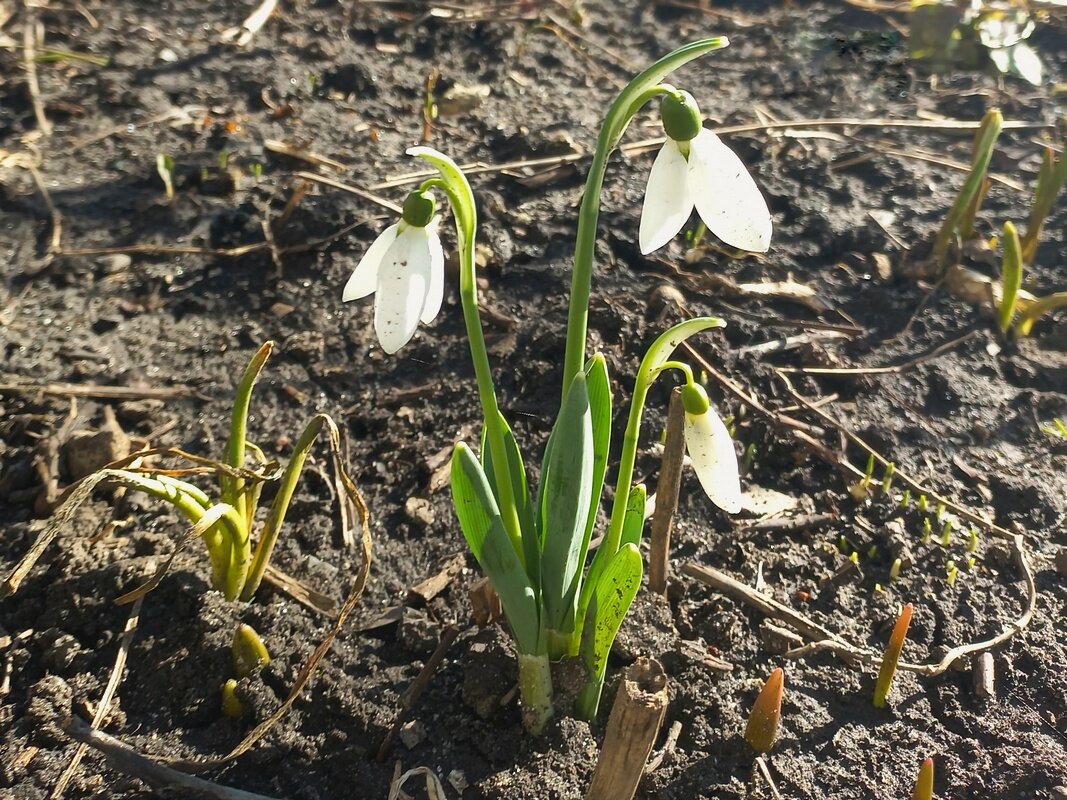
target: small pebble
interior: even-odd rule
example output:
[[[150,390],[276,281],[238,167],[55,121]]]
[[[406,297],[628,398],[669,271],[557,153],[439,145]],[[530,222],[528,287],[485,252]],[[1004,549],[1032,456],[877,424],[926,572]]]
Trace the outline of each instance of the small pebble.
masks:
[[[399,737],[402,743],[409,749],[413,749],[426,739],[426,730],[424,725],[421,721],[413,720],[404,724],[399,733]]]
[[[435,521],[435,514],[431,503],[424,498],[412,497],[405,502],[405,514],[410,521],[423,528],[431,527]]]

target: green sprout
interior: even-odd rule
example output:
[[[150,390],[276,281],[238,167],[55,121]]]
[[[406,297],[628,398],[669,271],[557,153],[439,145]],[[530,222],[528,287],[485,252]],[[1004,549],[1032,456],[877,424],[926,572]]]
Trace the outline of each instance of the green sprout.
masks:
[[[901,495],[899,503],[901,507],[906,508],[910,506],[912,497],[910,488],[905,488]]]
[[[230,432],[223,461],[216,461],[177,451],[170,452],[193,462],[196,466],[187,470],[160,470],[154,467],[134,468],[105,468],[83,480],[93,485],[102,481],[153,496],[170,504],[192,524],[190,534],[200,537],[206,546],[211,566],[211,587],[224,593],[227,600],[250,601],[259,587],[280,532],[312,445],[324,428],[328,431],[335,465],[348,493],[358,495],[342,468],[338,454],[339,432],[329,415],[318,414],[308,423],[295,445],[293,454],[283,470],[268,461],[260,448],[247,440],[247,422],[252,391],[265,363],[273,351],[274,342],[266,342],[254,354],[238,384],[230,421]],[[279,486],[253,548],[252,536],[259,497],[265,482],[279,480]],[[218,496],[213,498],[199,486],[179,476],[200,474],[206,470],[216,473],[219,483]],[[129,602],[158,585],[158,576],[138,589],[120,598],[120,602]],[[68,502],[76,504],[85,501],[85,492],[72,494]],[[258,464],[258,469],[248,469],[245,462],[250,453]]]
[[[255,670],[271,663],[270,655],[258,634],[250,625],[242,624],[236,629],[231,648],[232,665],[236,677],[225,680],[221,690],[221,706],[224,715],[236,719],[242,717],[247,712],[244,704],[237,695],[236,690],[239,682],[250,676]]]
[[[977,551],[978,544],[979,540],[977,528],[972,524],[969,528],[969,536],[967,548],[968,552],[973,553]]]
[[[174,197],[173,174],[175,166],[173,158],[169,154],[159,153],[156,159],[156,169],[164,185],[165,192],[169,202],[172,201]]]
[[[1001,296],[998,308],[998,319],[1001,332],[1005,334],[1011,329],[1015,314],[1019,294],[1022,284],[1022,251],[1019,238],[1014,225],[1010,221],[1003,224],[1003,248],[1001,290]]]
[[[922,538],[921,540],[923,544],[927,544],[930,540],[932,533],[932,525],[929,517],[924,517],[922,523]]]
[[[268,665],[271,661],[269,653],[258,633],[250,626],[246,624],[240,624],[235,632],[231,650],[234,673],[238,679],[244,679],[253,673],[257,668]]]
[[[902,561],[900,558],[896,558],[891,565],[889,572],[889,580],[892,581],[898,579],[902,566]]]
[[[539,486],[530,486],[521,448],[499,405],[479,314],[474,254],[477,220],[474,195],[466,176],[451,158],[428,147],[413,147],[408,154],[426,160],[437,172],[406,197],[399,220],[381,233],[353,271],[342,292],[344,302],[374,295],[374,328],[384,352],[394,354],[440,312],[444,283],[444,256],[435,223],[436,193],[445,195],[455,223],[459,268],[459,294],[483,422],[478,448],[457,442],[451,462],[451,492],[460,527],[469,547],[498,594],[516,646],[524,724],[531,733],[540,733],[555,712],[551,662],[573,658],[583,676],[573,712],[584,720],[596,717],[612,643],[641,583],[643,567],[638,545],[644,527],[646,491],[633,483],[637,447],[647,397],[652,384],[668,370],[681,376],[687,451],[701,485],[714,504],[731,514],[741,510],[741,494],[735,445],[688,365],[671,359],[676,348],[690,336],[725,325],[719,318],[703,317],[679,323],[654,340],[638,367],[617,466],[615,491],[608,526],[590,562],[591,544],[611,452],[612,394],[605,356],[587,353],[588,320],[599,208],[608,161],[633,117],[649,102],[661,97],[661,116],[667,137],[649,178],[638,238],[643,254],[663,246],[679,233],[695,208],[713,233],[731,246],[760,251],[768,249],[772,222],[765,201],[740,159],[706,128],[692,95],[663,82],[669,74],[695,58],[728,45],[726,38],[710,38],[687,45],[661,59],[629,82],[612,105],[599,135],[580,206],[569,303],[561,404],[541,461]]]
[[[889,462],[886,467],[883,477],[882,486],[882,491],[887,494],[890,491],[895,473],[895,462]]]
[[[1054,418],[1052,421],[1041,426],[1041,430],[1050,435],[1062,439],[1067,440],[1067,425],[1062,418]]]
[[[951,518],[946,518],[942,528],[941,537],[941,542],[942,546],[946,547],[950,546],[952,534],[954,526],[954,520]]]
[[[920,493],[919,498],[918,496],[917,506],[920,513],[925,513],[928,508],[928,502],[927,498],[925,494]]]
[[[954,561],[950,559],[946,564],[946,580],[949,586],[953,586],[957,578],[959,571]]]
[[[1033,263],[1045,221],[1051,212],[1055,199],[1067,181],[1067,157],[1062,154],[1057,158],[1052,148],[1046,147],[1039,173],[1027,229],[1022,241],[1022,260],[1028,264]]]
[[[973,221],[979,207],[989,165],[1003,122],[1002,113],[997,109],[992,109],[985,114],[976,134],[970,171],[936,238],[933,250],[933,260],[942,271],[948,268],[948,251],[952,241],[958,237],[965,239],[964,233],[973,234]]]

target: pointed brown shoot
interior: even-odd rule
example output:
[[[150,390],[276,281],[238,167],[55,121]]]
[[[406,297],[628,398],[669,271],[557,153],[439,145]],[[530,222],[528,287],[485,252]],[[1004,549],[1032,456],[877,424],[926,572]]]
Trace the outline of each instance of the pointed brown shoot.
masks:
[[[909,603],[902,608],[892,632],[883,657],[876,684],[873,702],[876,708],[882,708],[886,706],[886,699],[890,690],[909,627],[913,612],[913,605]]]
[[[753,706],[745,732],[745,739],[754,750],[760,753],[768,752],[774,744],[778,734],[781,712],[781,706],[784,689],[784,672],[782,668],[776,668],[767,679]]]
[[[244,679],[259,667],[268,665],[271,660],[269,653],[262,640],[254,629],[246,624],[240,624],[235,632],[232,647],[232,656],[234,671],[238,679]]]
[[[934,766],[933,758],[926,758],[920,768],[911,800],[933,800]]]

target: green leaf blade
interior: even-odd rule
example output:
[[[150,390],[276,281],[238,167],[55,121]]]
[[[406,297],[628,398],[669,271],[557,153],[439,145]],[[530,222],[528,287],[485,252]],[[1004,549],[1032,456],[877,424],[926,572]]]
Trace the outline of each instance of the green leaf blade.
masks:
[[[592,492],[593,472],[593,436],[587,384],[584,373],[579,373],[574,379],[553,430],[553,442],[541,478],[541,515],[544,531],[541,571],[542,602],[545,611],[547,627],[566,632],[574,629],[575,593],[585,556],[583,545]]]

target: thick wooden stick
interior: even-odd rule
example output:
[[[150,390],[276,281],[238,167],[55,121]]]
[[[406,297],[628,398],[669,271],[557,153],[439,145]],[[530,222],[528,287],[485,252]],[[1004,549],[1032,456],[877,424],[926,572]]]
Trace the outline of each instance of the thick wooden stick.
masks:
[[[667,679],[662,667],[656,660],[640,659],[626,670],[612,709],[600,757],[585,800],[633,800],[646,763],[662,723],[668,702]]]
[[[657,486],[656,503],[651,526],[651,543],[649,569],[649,590],[658,594],[665,595],[669,568],[670,543],[674,516],[676,512],[685,451],[684,432],[685,415],[681,400],[681,389],[675,388],[671,395],[666,432],[666,439]]]

